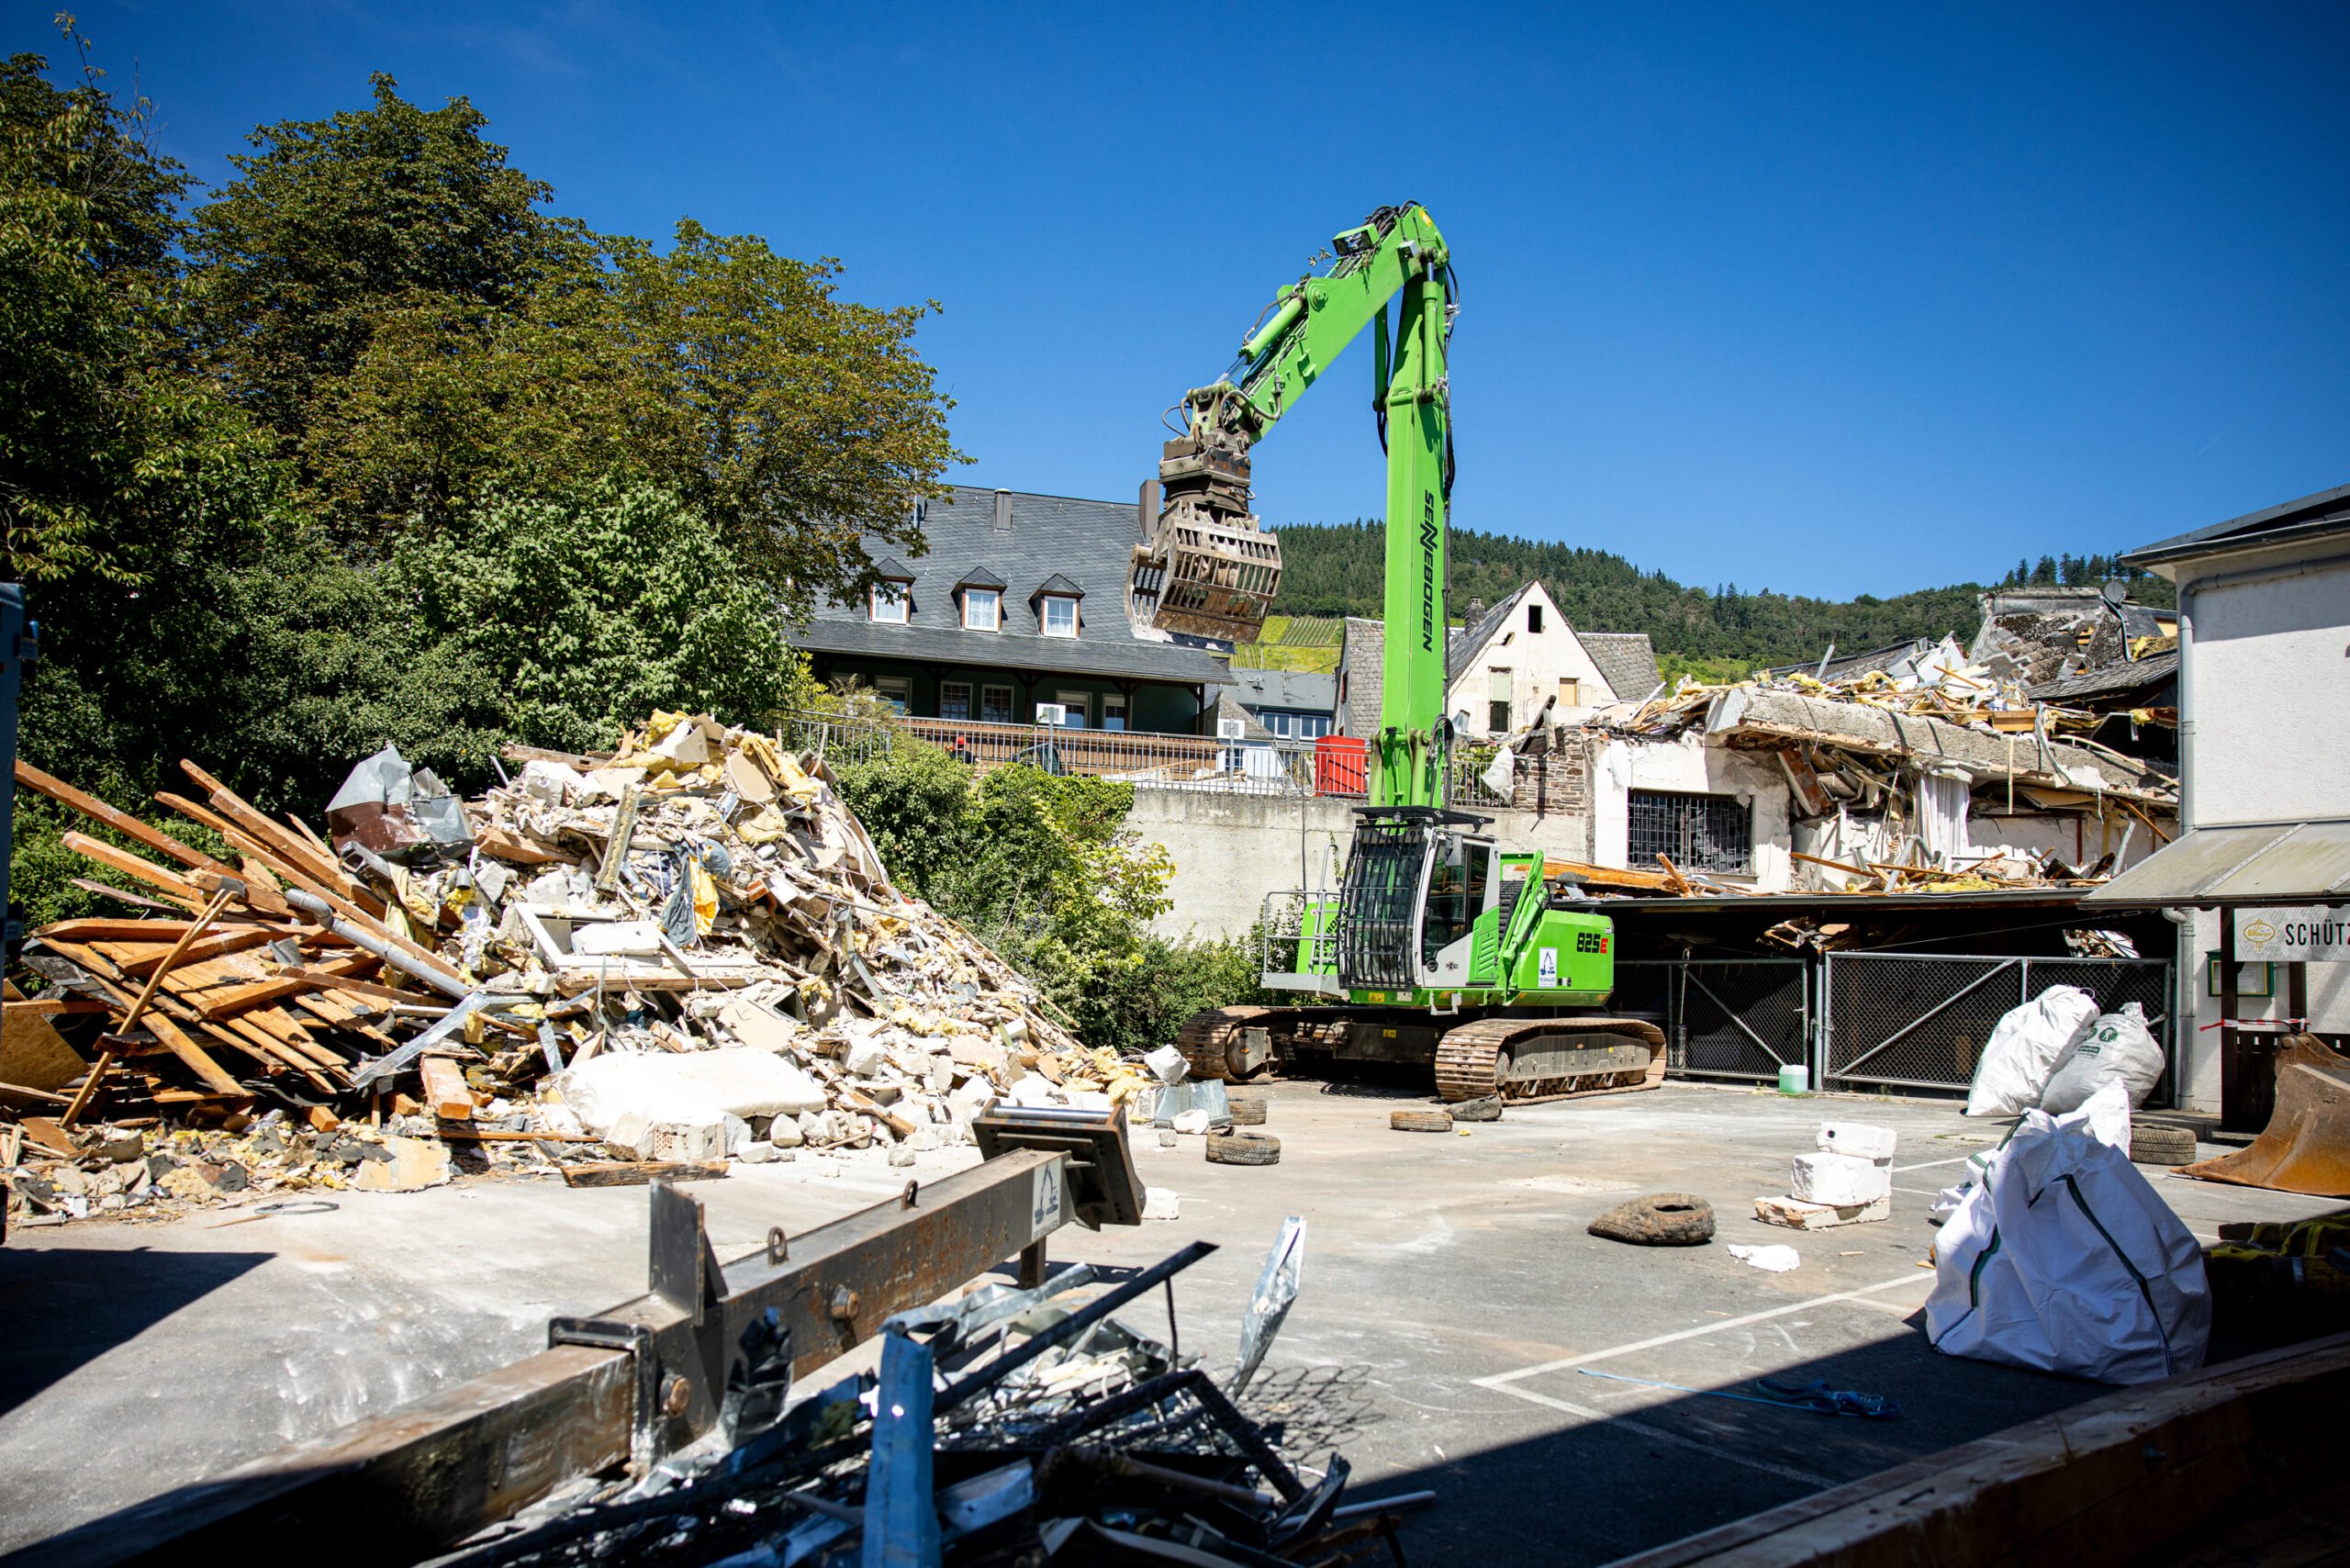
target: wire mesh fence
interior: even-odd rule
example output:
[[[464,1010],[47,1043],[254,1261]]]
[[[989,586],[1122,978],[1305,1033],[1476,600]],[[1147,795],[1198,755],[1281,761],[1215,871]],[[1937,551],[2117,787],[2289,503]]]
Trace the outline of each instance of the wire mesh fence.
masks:
[[[1831,952],[1822,958],[1824,1085],[1861,1084],[1963,1092],[1971,1082],[1983,1048],[2002,1015],[2053,985],[2074,985],[2090,993],[2101,1013],[2139,1002],[2168,1062],[2176,1064],[2176,1033],[2170,1014],[2171,965],[2163,960]],[[2168,1103],[2172,1072],[2154,1090],[2154,1102]]]
[[[1808,1066],[1812,1025],[1810,978],[1804,959],[1793,958],[1636,960],[1617,963],[1610,1010],[1658,1017],[1668,1037],[1668,1070],[1675,1075],[1775,1082],[1782,1066]]]

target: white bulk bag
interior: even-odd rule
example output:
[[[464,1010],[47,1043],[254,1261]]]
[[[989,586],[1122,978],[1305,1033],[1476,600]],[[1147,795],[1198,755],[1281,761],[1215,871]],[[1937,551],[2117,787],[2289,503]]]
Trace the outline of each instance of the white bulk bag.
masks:
[[[2132,1108],[2143,1105],[2166,1067],[2162,1050],[2147,1026],[2142,1006],[2131,1002],[2115,1013],[2100,1015],[2061,1061],[2041,1096],[2040,1108],[2054,1115],[2075,1111],[2109,1082],[2121,1083]]]
[[[1930,1342],[1945,1353],[2118,1383],[2150,1382],[2201,1366],[2209,1345],[2210,1303],[2200,1247],[2128,1159],[2128,1103],[2118,1082],[2098,1092],[2081,1110],[2060,1117],[2031,1111],[2004,1145],[1984,1159],[1982,1173],[1936,1239],[1937,1278],[1926,1308]]]
[[[2076,987],[2058,985],[2001,1016],[1985,1046],[1969,1092],[1965,1114],[1972,1116],[2015,1115],[2039,1105],[2042,1092],[2062,1058],[2096,1021],[2098,1008],[2087,992]]]

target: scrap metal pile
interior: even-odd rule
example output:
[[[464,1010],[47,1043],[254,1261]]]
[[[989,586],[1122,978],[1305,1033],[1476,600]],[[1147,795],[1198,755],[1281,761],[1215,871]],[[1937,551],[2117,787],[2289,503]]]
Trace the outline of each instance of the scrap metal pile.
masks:
[[[794,1402],[752,1390],[736,1404],[724,1439],[669,1459],[638,1480],[580,1481],[439,1562],[439,1568],[533,1568],[620,1562],[670,1568],[760,1568],[853,1562],[1343,1564],[1374,1557],[1401,1563],[1402,1515],[1435,1500],[1428,1492],[1350,1503],[1348,1462],[1337,1453],[1305,1474],[1281,1450],[1281,1428],[1248,1416],[1240,1403],[1299,1290],[1305,1224],[1292,1216],[1272,1246],[1244,1316],[1237,1367],[1219,1382],[1172,1338],[1172,1278],[1216,1249],[1199,1242],[1118,1280],[1080,1265],[1031,1290],[988,1282],[944,1305],[901,1313],[885,1326],[879,1366]],[[1170,1330],[1164,1340],[1112,1315],[1168,1289]]]
[[[509,749],[520,771],[470,802],[387,750],[360,766],[328,807],[326,831],[262,812],[195,764],[182,764],[197,793],[157,801],[217,834],[225,854],[204,853],[23,763],[17,781],[76,809],[139,847],[71,832],[64,840],[107,879],[84,882],[129,907],[130,915],[62,921],[33,933],[23,963],[46,983],[33,999],[10,991],[0,1131],[13,1213],[35,1220],[348,1187],[409,1190],[466,1172],[557,1173],[574,1185],[723,1175],[727,1163],[867,1151],[907,1165],[918,1151],[969,1142],[969,1118],[990,1101],[1108,1108],[1130,1101],[1147,1081],[1140,1070],[1077,1042],[1027,981],[957,924],[897,889],[821,760],[704,717],[663,713],[599,758]]]

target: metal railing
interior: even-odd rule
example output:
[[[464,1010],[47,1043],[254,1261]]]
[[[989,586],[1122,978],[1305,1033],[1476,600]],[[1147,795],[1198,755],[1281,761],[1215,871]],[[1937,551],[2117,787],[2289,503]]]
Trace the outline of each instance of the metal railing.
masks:
[[[1026,761],[1056,773],[1097,777],[1147,788],[1278,796],[1318,795],[1337,799],[1366,800],[1369,759],[1307,741],[1280,738],[1232,740],[1152,732],[1102,730],[909,716],[848,719],[815,712],[791,712],[784,717],[785,744],[851,763],[885,752],[901,737],[927,742],[983,770]],[[1516,757],[1509,793],[1496,793],[1485,778],[1494,753],[1490,745],[1454,752],[1447,766],[1447,801],[1457,809],[1509,810],[1538,758]]]
[[[1965,1091],[1993,1029],[2007,1013],[2057,983],[2077,986],[2090,993],[2101,1014],[2131,1002],[2139,1002],[2170,1067],[2153,1092],[2152,1103],[2169,1103],[2177,1074],[2177,1038],[2171,999],[2171,964],[2160,959],[2009,957],[1863,952],[1825,954],[1822,962],[1820,1045],[1822,1086],[1862,1084],[1945,1091]]]
[[[1231,741],[1171,734],[1003,723],[906,716],[882,720],[845,720],[820,713],[797,712],[785,715],[785,739],[794,748],[817,751],[835,761],[861,762],[907,739],[927,743],[983,771],[1024,762],[1056,774],[1092,777],[1149,788],[1234,794],[1364,798],[1366,778],[1360,762],[1317,750],[1314,742],[1280,739]]]

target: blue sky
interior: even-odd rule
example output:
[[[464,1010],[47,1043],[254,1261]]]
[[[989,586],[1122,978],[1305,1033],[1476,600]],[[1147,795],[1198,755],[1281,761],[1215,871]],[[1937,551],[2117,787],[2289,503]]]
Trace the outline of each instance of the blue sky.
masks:
[[[521,167],[556,186],[556,207],[608,230],[664,237],[679,215],[846,263],[845,290],[870,302],[941,301],[920,342],[952,395],[963,482],[1121,499],[1154,471],[1162,408],[1221,370],[1259,307],[1334,233],[1383,201],[1423,200],[1452,241],[1465,299],[1454,348],[1460,525],[1606,548],[1688,581],[1843,596],[1996,576],[2022,554],[2125,548],[2350,479],[2350,6],[1870,6],[808,7],[677,4],[285,4],[111,0],[77,8],[100,64],[157,102],[162,147],[213,182],[255,123],[364,106],[369,71],[389,70],[418,102],[469,95]],[[1384,489],[1363,364],[1328,378],[1257,454],[1259,510],[1274,524],[1377,514]],[[0,39],[6,49],[50,49],[47,5],[15,6]]]

